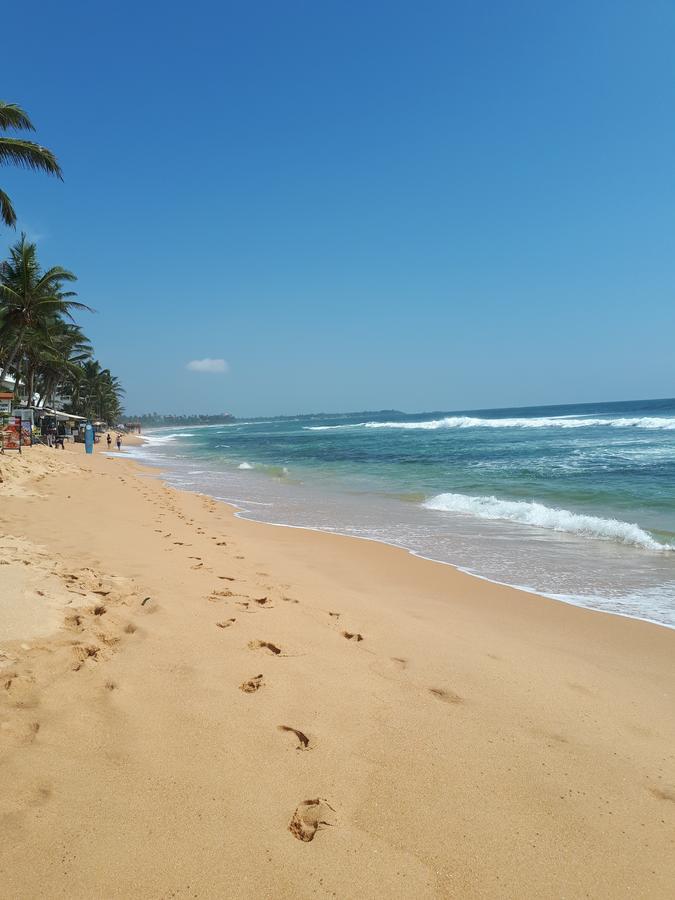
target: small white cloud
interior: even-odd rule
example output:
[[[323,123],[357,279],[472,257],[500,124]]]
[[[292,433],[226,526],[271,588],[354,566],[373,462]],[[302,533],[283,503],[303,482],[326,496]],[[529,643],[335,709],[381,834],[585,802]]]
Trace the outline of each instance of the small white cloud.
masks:
[[[206,373],[225,373],[229,371],[229,364],[223,359],[219,359],[205,358],[203,359],[193,360],[187,363],[186,368],[191,371]]]

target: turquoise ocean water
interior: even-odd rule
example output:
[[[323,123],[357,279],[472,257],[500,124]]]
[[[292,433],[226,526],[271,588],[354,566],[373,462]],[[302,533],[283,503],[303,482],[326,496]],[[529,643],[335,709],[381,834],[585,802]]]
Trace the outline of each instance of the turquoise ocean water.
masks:
[[[292,417],[215,426],[156,430],[147,434],[151,442],[133,453],[145,462],[162,466],[169,484],[200,492],[235,503],[246,517],[274,523],[309,527],[388,542],[492,580],[515,585],[583,606],[647,619],[675,627],[675,399],[568,406],[410,414],[394,412]]]

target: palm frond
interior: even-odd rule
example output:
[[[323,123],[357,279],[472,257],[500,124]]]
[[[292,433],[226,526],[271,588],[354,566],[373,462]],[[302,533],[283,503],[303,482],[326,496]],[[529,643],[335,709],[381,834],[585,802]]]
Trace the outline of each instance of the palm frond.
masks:
[[[28,115],[17,105],[0,101],[0,128],[4,130],[11,128],[18,130],[24,130],[35,131],[34,127]]]
[[[58,266],[56,266],[49,269],[42,274],[39,282],[40,286],[48,282],[57,281],[67,281],[72,282],[77,280],[77,276],[73,273]]]
[[[7,227],[15,227],[17,217],[10,199],[6,193],[0,189],[0,217]]]
[[[40,170],[54,175],[62,180],[62,172],[54,154],[46,148],[33,142],[4,137],[0,137],[0,163],[9,163],[21,167],[34,170]]]
[[[20,302],[20,295],[10,286],[1,282],[0,283],[0,301],[2,301],[8,305],[12,304],[16,304]]]
[[[73,318],[69,310],[73,309],[95,313],[96,310],[83,303],[75,301],[68,301],[67,305],[68,309],[61,309],[62,314],[68,315],[72,320]],[[62,304],[62,306],[66,305],[66,304]]]

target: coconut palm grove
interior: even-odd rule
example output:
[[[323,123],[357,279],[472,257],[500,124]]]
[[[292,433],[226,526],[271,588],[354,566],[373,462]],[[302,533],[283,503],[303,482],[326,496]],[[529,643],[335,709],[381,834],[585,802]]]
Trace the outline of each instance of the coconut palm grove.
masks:
[[[123,390],[116,377],[95,358],[92,346],[75,315],[94,312],[78,298],[72,286],[77,279],[74,273],[58,265],[46,266],[39,258],[37,245],[22,234],[9,248],[5,259],[0,262],[0,390],[13,389],[16,401],[22,399],[30,405],[53,408],[58,404],[65,412],[114,424],[120,419]],[[16,133],[33,131],[34,127],[27,113],[15,104],[0,101],[0,165],[13,165],[46,173],[61,178],[61,169],[53,153],[37,143],[16,137]],[[13,202],[0,187],[0,217],[9,235],[16,225],[17,216]]]

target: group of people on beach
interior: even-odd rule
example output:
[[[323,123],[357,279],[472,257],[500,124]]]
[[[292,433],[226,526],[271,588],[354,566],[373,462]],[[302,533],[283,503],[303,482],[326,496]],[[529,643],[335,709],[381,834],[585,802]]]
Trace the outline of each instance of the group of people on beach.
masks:
[[[65,449],[66,428],[64,422],[44,424],[42,430],[42,436],[45,442],[48,447]],[[116,433],[115,442],[117,451],[120,452],[122,445],[122,437],[120,433]],[[109,431],[106,437],[107,449],[111,451],[113,439]]]
[[[65,451],[66,427],[63,422],[53,423],[43,425],[42,432],[42,436],[48,447],[60,448]],[[118,454],[122,449],[122,435],[118,432],[115,436],[115,443]],[[106,442],[108,446],[108,450],[112,450],[112,444],[113,440],[109,431],[106,436]]]
[[[122,451],[121,450],[122,441],[121,434],[117,432],[116,437],[116,447],[118,452]],[[112,445],[112,438],[110,432],[108,432],[106,438],[108,450],[110,450]]]
[[[59,447],[65,451],[66,427],[63,422],[53,422],[42,426],[42,436],[47,446],[56,449]],[[115,436],[115,443],[118,454],[122,449],[122,436],[118,431]],[[108,446],[108,450],[112,450],[112,444],[113,440],[109,431],[106,436],[106,442]]]
[[[66,426],[62,421],[57,424],[53,423],[43,426],[42,435],[45,439],[48,447],[65,449]]]

